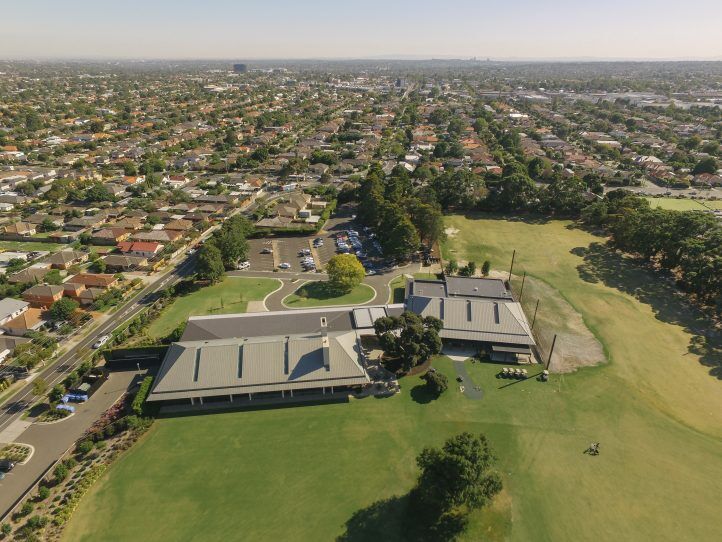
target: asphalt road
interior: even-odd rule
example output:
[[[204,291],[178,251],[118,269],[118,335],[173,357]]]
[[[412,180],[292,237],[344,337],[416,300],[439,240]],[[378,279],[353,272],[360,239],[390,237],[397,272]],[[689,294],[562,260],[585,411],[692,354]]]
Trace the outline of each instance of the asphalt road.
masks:
[[[93,329],[77,344],[41,372],[37,378],[43,378],[50,388],[60,382],[87,357],[88,351],[100,336],[109,334],[123,322],[130,320],[152,301],[155,293],[179,281],[183,276],[188,275],[194,266],[195,259],[192,255],[184,260],[175,267],[164,274],[137,294],[101,325]],[[28,383],[6,402],[0,415],[0,432],[22,416],[24,411],[35,399],[32,390],[32,383]]]
[[[26,465],[18,465],[0,481],[0,519],[9,512],[19,498],[75,443],[96,420],[130,388],[137,383],[136,378],[139,373],[135,371],[112,372],[108,380],[100,387],[88,402],[77,406],[76,413],[60,422],[49,424],[33,424],[23,432],[19,440],[23,443],[34,447],[34,454]]]

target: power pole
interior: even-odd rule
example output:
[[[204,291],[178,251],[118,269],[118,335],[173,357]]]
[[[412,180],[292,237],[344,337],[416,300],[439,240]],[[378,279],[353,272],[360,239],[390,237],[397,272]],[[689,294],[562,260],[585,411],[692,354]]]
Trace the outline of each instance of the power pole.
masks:
[[[551,360],[552,355],[554,350],[556,341],[557,340],[557,336],[555,333],[553,340],[548,359],[545,369],[548,370]]]
[[[509,274],[508,280],[511,285],[511,278],[514,264],[515,256],[515,251],[516,253],[515,249],[513,252],[511,264]]]
[[[519,303],[521,303],[523,295],[524,285],[525,284],[526,272],[524,272],[521,286],[520,290],[519,299]]]
[[[533,320],[531,326],[532,331],[533,331],[537,314],[538,309],[540,300],[537,300],[533,317]]]

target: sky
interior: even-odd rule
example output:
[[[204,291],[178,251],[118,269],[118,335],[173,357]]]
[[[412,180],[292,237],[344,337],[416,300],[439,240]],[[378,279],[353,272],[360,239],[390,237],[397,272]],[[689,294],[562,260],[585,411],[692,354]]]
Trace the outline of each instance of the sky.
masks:
[[[256,59],[329,58],[421,58],[564,59],[722,59],[722,0],[608,0],[600,2],[585,0],[364,0],[354,2],[334,0],[3,0],[0,12],[0,58],[47,59],[51,58]]]

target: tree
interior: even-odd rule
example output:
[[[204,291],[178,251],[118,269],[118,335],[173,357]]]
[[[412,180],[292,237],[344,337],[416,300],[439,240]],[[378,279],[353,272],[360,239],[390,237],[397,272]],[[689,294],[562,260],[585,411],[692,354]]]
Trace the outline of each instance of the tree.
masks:
[[[38,376],[33,382],[32,392],[34,396],[41,396],[45,394],[48,388],[47,382],[43,379]]]
[[[441,448],[425,448],[417,458],[417,464],[421,470],[415,493],[418,499],[433,512],[439,515],[464,507],[469,510],[480,508],[503,489],[500,475],[491,470],[495,459],[485,435],[474,436],[469,433],[463,433],[447,440]]]
[[[66,479],[69,474],[69,469],[64,463],[60,463],[60,464],[56,466],[53,472],[56,483],[59,483]]]
[[[329,285],[336,291],[340,293],[348,293],[360,284],[363,280],[365,275],[365,271],[363,266],[355,255],[347,254],[340,254],[332,257],[327,264],[326,270],[329,277]]]
[[[432,182],[432,187],[436,195],[438,202],[443,210],[456,209],[467,209],[473,207],[480,192],[484,187],[483,181],[480,177],[469,171],[459,170],[460,171],[447,172],[435,178]]]
[[[384,254],[388,256],[405,257],[412,252],[418,249],[420,241],[416,228],[406,213],[397,205],[390,205],[385,208],[381,222],[380,230],[385,233],[380,239]]]
[[[419,237],[430,246],[443,237],[444,233],[444,223],[443,216],[438,206],[424,203],[416,199],[411,199],[406,206],[409,212],[411,220],[417,230]]]
[[[375,321],[374,326],[376,334],[386,355],[397,360],[402,371],[407,372],[415,366],[426,362],[434,355],[440,353],[442,344],[439,333],[443,326],[442,321],[434,317],[422,317],[412,312],[406,311],[399,316],[380,318]]]
[[[208,242],[203,246],[198,255],[197,272],[198,279],[207,280],[213,283],[217,282],[223,277],[225,270],[220,250],[215,244]]]
[[[73,299],[67,298],[62,298],[59,300],[54,302],[47,313],[52,321],[63,321],[69,319],[79,307],[79,303]]]
[[[106,261],[100,258],[97,258],[92,264],[93,271],[97,273],[101,273],[101,274],[105,273],[107,269],[107,266]]]
[[[61,384],[57,384],[51,390],[48,397],[51,403],[56,403],[60,402],[62,398],[65,393],[65,387]]]
[[[443,374],[435,370],[430,370],[420,378],[426,382],[426,387],[433,396],[438,398],[442,393],[448,389],[448,378]]]
[[[467,277],[472,277],[475,275],[476,271],[476,263],[473,261],[469,261],[466,266],[465,266],[459,270],[459,274],[462,276]]]
[[[87,189],[85,193],[85,197],[87,201],[92,202],[111,202],[115,200],[115,198],[105,186],[101,183],[95,183]]]
[[[488,276],[490,271],[490,262],[489,260],[485,260],[482,265],[482,275],[484,276]]]
[[[249,246],[246,237],[251,228],[250,223],[244,218],[239,216],[235,216],[223,224],[222,228],[214,235],[212,242],[220,251],[222,262],[226,269],[233,269],[239,261],[245,260],[247,255]]]
[[[123,162],[123,168],[125,177],[126,176],[134,176],[138,174],[138,169],[136,164],[132,161],[128,160],[128,161]]]
[[[702,159],[695,165],[692,171],[692,174],[696,175],[698,174],[705,173],[716,174],[718,167],[718,165],[714,157],[710,156]]]
[[[499,186],[490,196],[489,202],[493,208],[503,211],[507,211],[524,210],[530,208],[535,201],[537,196],[537,189],[533,181],[527,176],[514,173],[507,177],[503,178]]]
[[[537,179],[541,177],[546,169],[546,163],[543,159],[539,157],[535,157],[529,162],[527,167],[529,176],[534,179]]]
[[[448,275],[454,275],[458,270],[459,269],[458,264],[455,260],[450,260],[447,264],[445,269],[445,273]]]

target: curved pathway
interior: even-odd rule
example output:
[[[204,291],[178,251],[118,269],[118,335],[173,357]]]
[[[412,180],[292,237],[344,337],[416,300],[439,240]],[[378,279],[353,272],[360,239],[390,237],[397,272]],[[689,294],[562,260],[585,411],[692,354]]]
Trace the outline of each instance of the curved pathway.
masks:
[[[295,310],[284,306],[283,300],[298,289],[303,283],[313,280],[324,280],[328,278],[325,273],[320,273],[257,271],[230,271],[228,275],[252,278],[274,278],[280,280],[283,284],[280,288],[268,295],[264,301],[265,306],[268,311],[274,311]],[[370,300],[357,306],[380,305],[386,304],[390,295],[389,283],[396,277],[402,274],[412,274],[419,271],[420,264],[410,264],[403,267],[393,269],[385,273],[365,277],[364,283],[372,288],[375,292],[375,296]]]

